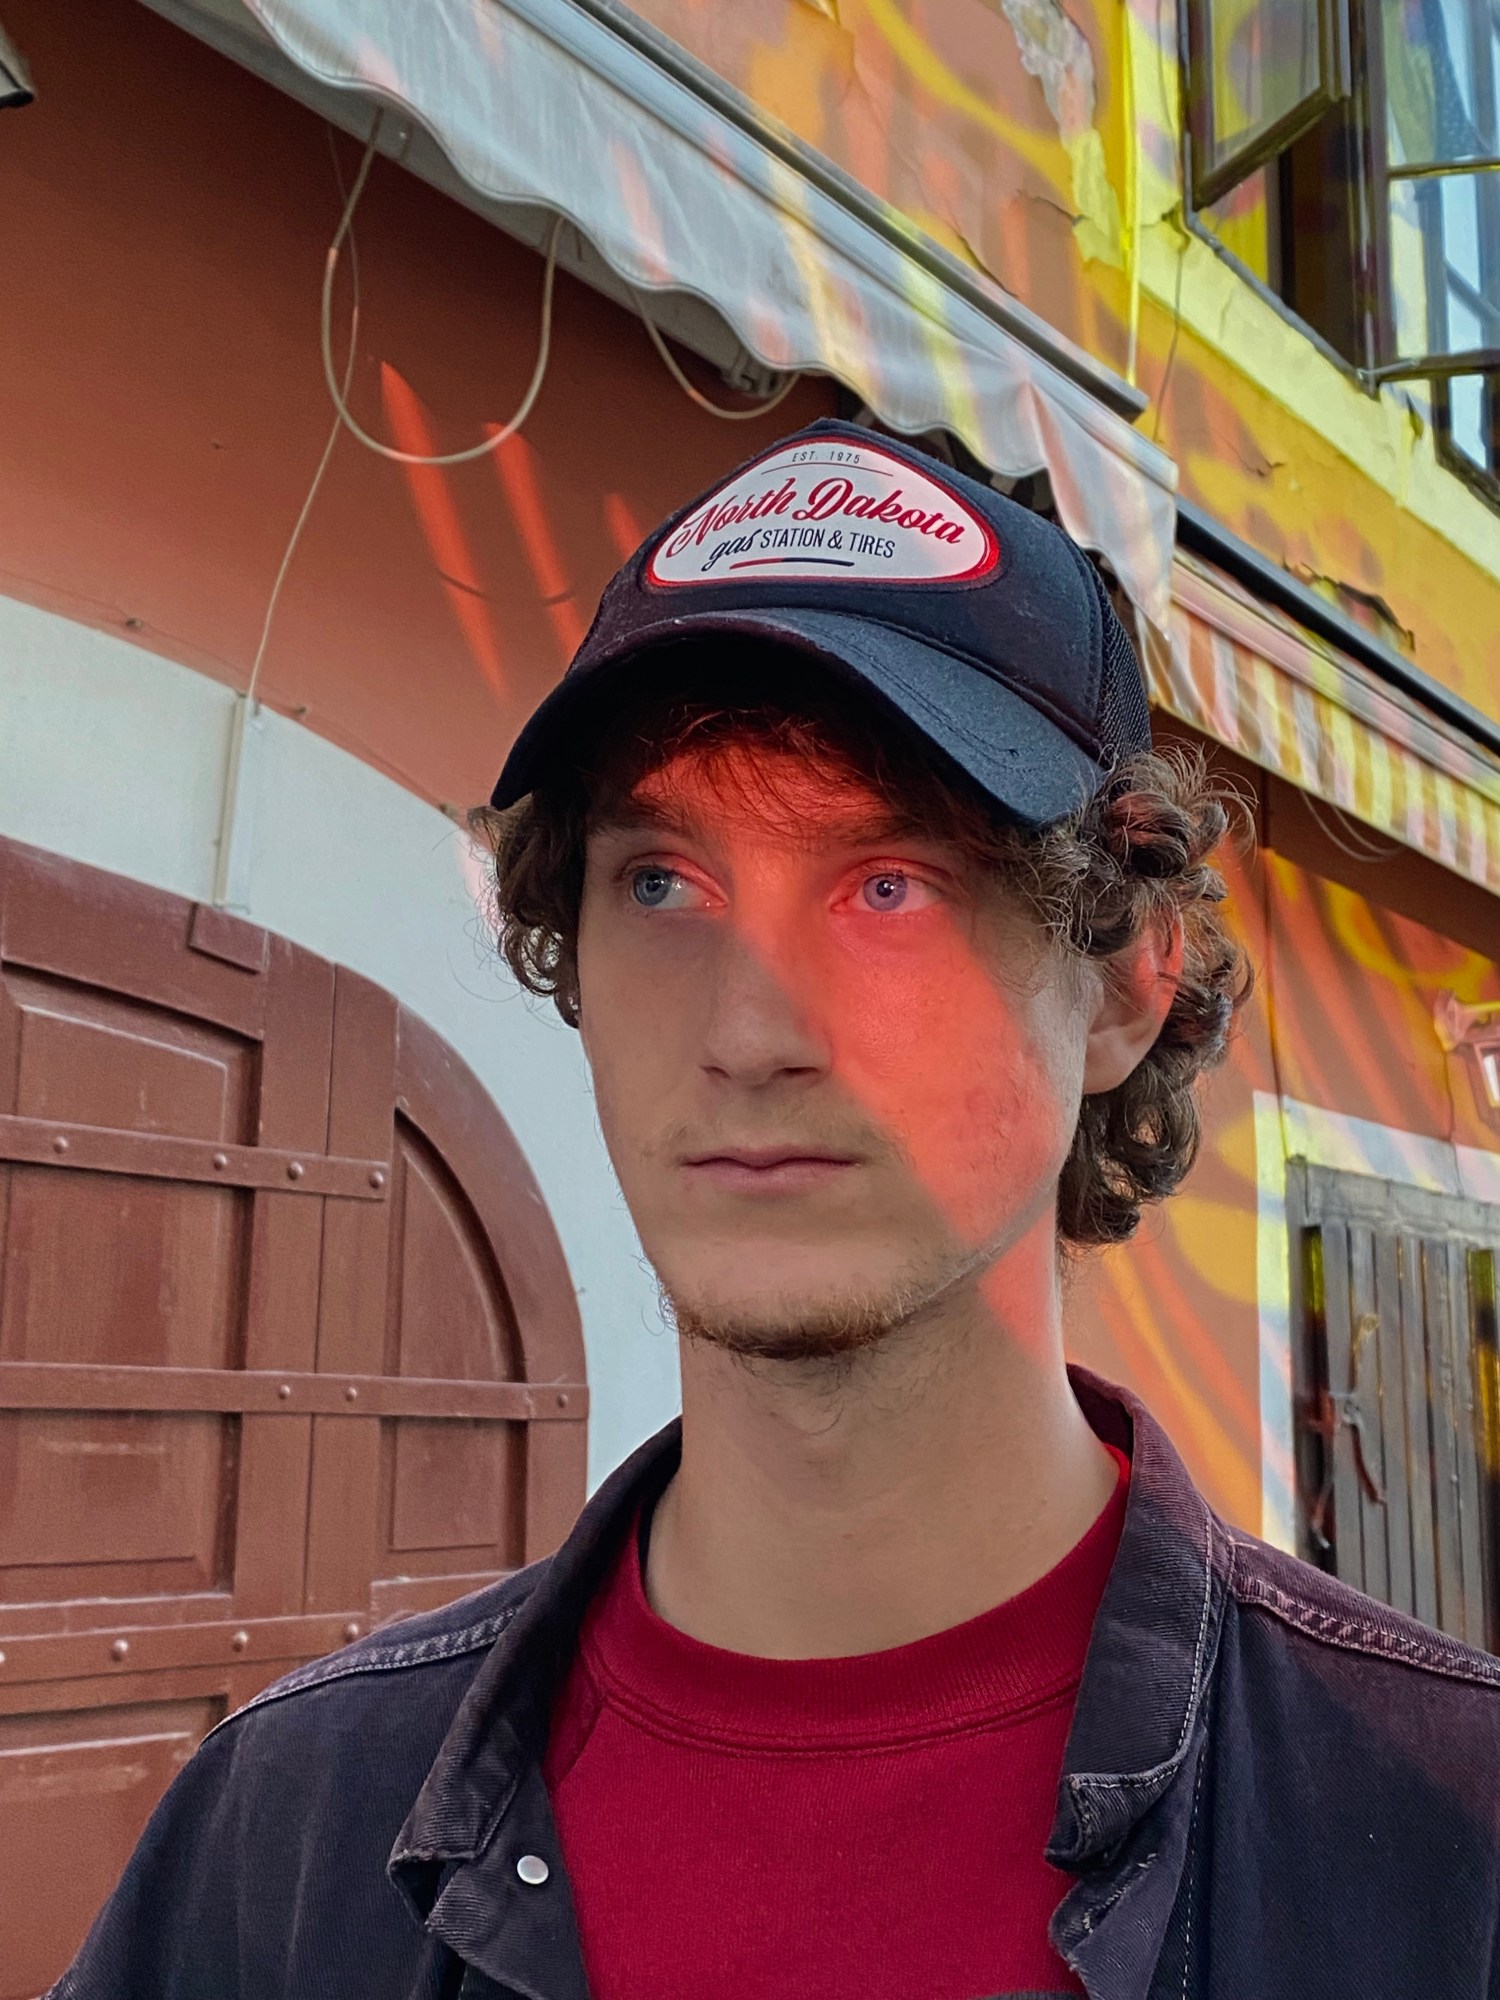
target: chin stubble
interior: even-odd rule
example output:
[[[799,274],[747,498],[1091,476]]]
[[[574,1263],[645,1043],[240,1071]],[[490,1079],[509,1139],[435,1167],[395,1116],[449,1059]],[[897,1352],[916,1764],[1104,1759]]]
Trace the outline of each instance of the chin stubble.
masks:
[[[878,1296],[848,1297],[803,1310],[763,1308],[751,1315],[674,1298],[663,1288],[665,1311],[682,1339],[749,1360],[797,1364],[840,1364],[871,1353],[908,1328],[944,1288],[904,1288]]]

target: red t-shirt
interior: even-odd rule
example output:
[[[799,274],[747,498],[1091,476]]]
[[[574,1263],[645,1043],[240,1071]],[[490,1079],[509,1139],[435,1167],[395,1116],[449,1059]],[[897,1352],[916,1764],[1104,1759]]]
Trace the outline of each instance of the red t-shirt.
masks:
[[[1045,1862],[1064,1747],[1091,1628],[1123,1527],[1128,1462],[1116,1453],[1122,1476],[1110,1504],[1068,1557],[1020,1595],[960,1626],[894,1650],[847,1658],[788,1661],[754,1658],[705,1645],[668,1626],[646,1603],[635,1534],[586,1617],[579,1652],[555,1711],[546,1769],[594,2000],[924,2000],[1084,1991],[1047,1940],[1047,1922],[1072,1879]]]

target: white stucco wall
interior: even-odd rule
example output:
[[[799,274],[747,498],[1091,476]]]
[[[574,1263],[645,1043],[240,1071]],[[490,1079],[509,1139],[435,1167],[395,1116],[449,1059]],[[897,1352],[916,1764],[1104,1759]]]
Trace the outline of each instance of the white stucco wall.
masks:
[[[473,894],[478,877],[465,835],[441,814],[353,756],[288,719],[261,709],[250,727],[235,825],[228,900],[243,915],[381,983],[445,1037],[484,1082],[523,1147],[554,1217],[579,1296],[592,1394],[590,1486],[678,1407],[676,1351],[601,1141],[579,1040],[550,1010],[521,993],[487,944]],[[234,697],[226,687],[107,634],[0,596],[0,833],[198,900],[211,898]]]

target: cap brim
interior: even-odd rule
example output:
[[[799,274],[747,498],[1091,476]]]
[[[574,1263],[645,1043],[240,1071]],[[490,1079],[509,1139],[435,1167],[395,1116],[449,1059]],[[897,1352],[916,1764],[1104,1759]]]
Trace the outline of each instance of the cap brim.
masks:
[[[980,669],[901,631],[836,612],[780,608],[677,616],[631,632],[628,643],[570,674],[544,699],[517,737],[492,794],[491,805],[504,810],[531,791],[601,695],[618,687],[621,669],[682,641],[719,635],[758,637],[813,658],[899,715],[952,761],[998,804],[1022,823],[1036,827],[1064,818],[1091,799],[1105,776],[1096,762],[1068,735],[1026,700]]]

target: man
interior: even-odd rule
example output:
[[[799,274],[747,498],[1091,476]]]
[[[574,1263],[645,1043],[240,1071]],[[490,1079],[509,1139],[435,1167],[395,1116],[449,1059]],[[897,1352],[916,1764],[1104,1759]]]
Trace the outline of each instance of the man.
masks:
[[[1059,1271],[1066,1246],[1122,1240],[1192,1163],[1195,1074],[1218,1058],[1247,981],[1208,859],[1227,818],[1201,763],[1152,755],[1140,670],[1095,570],[1060,531],[903,443],[822,421],[748,464],[663,526],[612,583],[578,659],[515,744],[492,803],[500,942],[515,972],[581,1030],[612,1162],[682,1337],[683,1417],[606,1482],[557,1556],[445,1610],[405,1621],[290,1676],[214,1731],[163,1803],[57,2000],[375,2000],[516,1994],[531,2000],[944,2000],[1086,1992],[1099,2000],[1467,2000],[1500,1993],[1500,1664],[1388,1611],[1217,1521],[1140,1405],[1063,1363]]]

